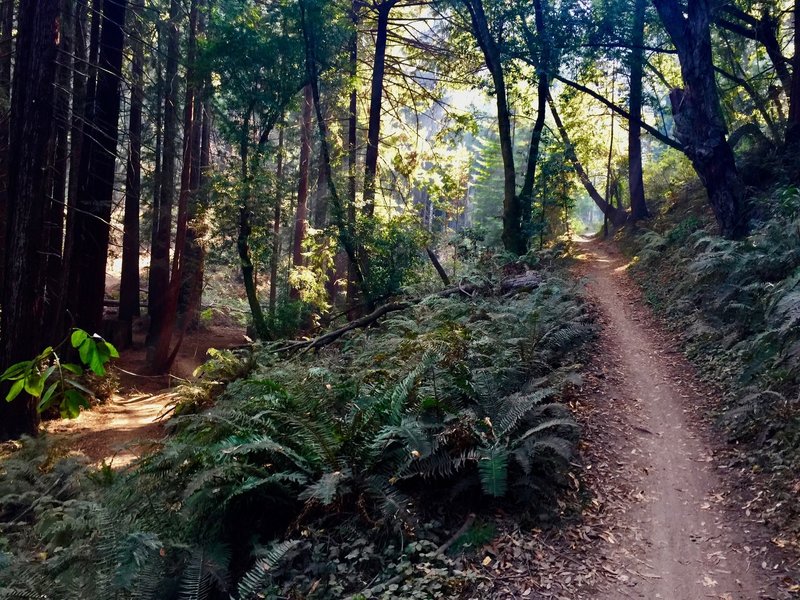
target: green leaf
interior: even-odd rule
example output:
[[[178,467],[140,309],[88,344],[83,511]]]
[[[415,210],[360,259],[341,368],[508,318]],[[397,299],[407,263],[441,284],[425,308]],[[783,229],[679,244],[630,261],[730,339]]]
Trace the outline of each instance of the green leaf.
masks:
[[[24,388],[27,393],[36,398],[40,397],[43,392],[45,383],[45,379],[40,373],[31,373],[24,381]]]
[[[81,359],[84,364],[88,365],[90,362],[92,356],[96,354],[96,346],[94,341],[87,338],[80,344],[79,348],[79,354]]]
[[[52,397],[58,385],[58,382],[55,382],[50,385],[41,398],[37,406],[37,411],[41,413],[49,408],[51,404]]]
[[[21,392],[23,390],[25,383],[25,379],[19,379],[13,384],[6,397],[6,401],[9,402],[13,401]]]
[[[80,347],[89,336],[87,332],[81,329],[75,329],[71,336],[71,343],[74,348]]]
[[[80,377],[83,373],[83,368],[80,366],[73,363],[61,363],[62,370],[63,369]]]
[[[104,342],[104,343],[108,350],[111,358],[119,358],[120,356],[119,352],[114,345],[108,342]]]
[[[89,401],[75,389],[65,390],[63,402],[61,404],[60,410],[62,418],[68,418],[70,419],[79,417],[81,407],[89,407]]]
[[[30,368],[32,364],[32,361],[23,361],[8,367],[4,373],[0,377],[0,381],[5,380],[13,380],[20,379],[25,377],[24,372]]]
[[[90,357],[88,365],[91,370],[98,376],[104,376],[106,373],[104,366],[104,361],[102,357],[95,351]]]

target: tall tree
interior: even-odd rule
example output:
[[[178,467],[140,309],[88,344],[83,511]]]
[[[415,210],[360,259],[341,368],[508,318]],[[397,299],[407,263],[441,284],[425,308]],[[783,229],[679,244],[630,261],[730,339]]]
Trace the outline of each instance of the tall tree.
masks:
[[[270,276],[269,309],[270,318],[274,321],[277,305],[278,275],[281,247],[281,228],[284,176],[284,125],[281,121],[278,131],[278,141],[276,161],[275,193],[272,238],[272,252],[270,262]]]
[[[84,137],[79,173],[78,194],[70,239],[67,244],[67,305],[72,323],[90,331],[99,331],[101,326],[113,196],[120,106],[120,90],[125,18],[128,0],[105,0],[103,4],[96,89],[92,102],[94,109],[94,120],[85,124]]]
[[[629,96],[630,115],[628,141],[629,164],[628,168],[630,197],[631,218],[634,222],[645,218],[649,215],[646,203],[643,178],[641,136],[642,98],[642,82],[644,66],[644,32],[647,0],[634,0],[631,42],[631,48],[629,54],[629,71],[630,75]]]
[[[304,86],[300,125],[301,135],[300,158],[298,177],[297,203],[294,224],[294,233],[292,253],[292,263],[295,268],[304,265],[303,248],[307,228],[311,149],[311,135],[313,102],[311,84]],[[293,286],[291,295],[295,299],[299,298],[299,290]]]
[[[171,241],[173,203],[175,192],[175,173],[178,130],[177,114],[178,91],[178,74],[180,43],[180,20],[182,9],[180,0],[170,0],[169,21],[165,26],[167,42],[164,81],[163,138],[162,147],[161,170],[158,181],[159,191],[158,203],[153,215],[155,229],[152,240],[148,290],[149,300],[150,327],[148,333],[148,345],[154,344],[158,333],[164,326],[170,274],[170,265],[169,261]]]
[[[389,17],[392,8],[396,5],[398,0],[384,0],[375,6],[377,14],[377,23],[369,109],[368,118],[368,135],[365,159],[365,174],[363,198],[365,215],[370,217],[374,214],[377,177],[381,121],[383,110],[382,102],[385,72]]]
[[[545,8],[545,0],[533,0],[535,22],[538,39],[538,44],[523,20],[523,32],[529,49],[535,58],[538,81],[537,86],[537,114],[531,134],[527,164],[522,188],[519,195],[521,206],[523,228],[530,229],[531,225],[536,171],[539,158],[539,150],[546,120],[547,99],[550,93],[551,43],[547,36]]]
[[[482,0],[461,0],[469,14],[473,32],[484,57],[486,66],[491,75],[496,100],[498,129],[503,163],[504,183],[503,220],[502,241],[507,251],[519,254],[524,254],[526,246],[521,224],[522,208],[516,193],[516,175],[510,110],[507,95],[506,80],[500,46],[491,31]]]
[[[795,44],[795,51],[793,59],[793,70],[790,83],[790,103],[786,134],[786,145],[795,152],[800,146],[800,0],[795,0],[794,5],[793,23]]]
[[[742,237],[747,230],[744,212],[743,186],[736,165],[733,152],[726,138],[727,131],[720,104],[713,63],[710,25],[712,0],[689,0],[686,8],[677,0],[652,0],[678,54],[684,86],[684,90],[674,89],[670,95],[675,123],[675,133],[704,185],[722,235],[731,238]]]
[[[44,246],[44,223],[48,201],[47,178],[42,176],[50,166],[50,149],[54,133],[54,113],[56,70],[59,38],[52,33],[58,30],[59,0],[20,0],[17,27],[17,38],[13,82],[8,173],[8,214],[7,241],[3,256],[5,271],[0,319],[0,369],[38,354],[51,332],[44,331],[45,307],[41,293],[45,280],[45,260],[41,250]],[[38,427],[38,416],[34,401],[24,393],[13,402],[0,401],[0,439],[5,440],[24,434],[36,434]]]
[[[164,373],[170,368],[182,342],[184,330],[181,330],[176,345],[172,348],[172,340],[177,321],[178,304],[185,266],[185,256],[190,198],[192,194],[193,170],[199,164],[194,160],[193,153],[199,149],[195,141],[199,135],[196,97],[197,93],[196,68],[197,32],[199,19],[198,0],[191,0],[188,31],[186,81],[184,108],[182,161],[176,223],[175,243],[165,296],[160,308],[160,317],[156,328],[151,323],[152,349],[149,358],[150,367],[153,373]]]
[[[140,251],[140,216],[141,182],[142,115],[144,96],[144,63],[143,44],[141,39],[140,16],[137,11],[132,11],[131,16],[132,32],[130,45],[132,50],[130,104],[127,166],[126,171],[124,218],[123,223],[123,245],[120,292],[119,320],[128,324],[127,335],[130,339],[132,319],[140,315],[140,301],[139,297],[140,279],[139,261]]]
[[[11,82],[14,30],[14,0],[3,0],[0,6],[0,103],[1,112],[0,117],[0,248],[5,250],[8,202],[8,173],[11,97],[12,80]],[[0,259],[0,290],[2,290],[4,275],[4,264]]]

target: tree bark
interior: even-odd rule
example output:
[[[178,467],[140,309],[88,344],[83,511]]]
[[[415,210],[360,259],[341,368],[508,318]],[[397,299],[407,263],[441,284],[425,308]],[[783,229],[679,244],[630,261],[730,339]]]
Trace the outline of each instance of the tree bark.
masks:
[[[166,60],[164,79],[163,144],[158,207],[153,216],[156,229],[152,243],[149,279],[149,296],[150,325],[147,342],[148,346],[155,343],[157,334],[164,326],[170,274],[169,258],[171,243],[172,216],[175,187],[175,172],[178,126],[177,120],[178,66],[180,43],[179,21],[181,13],[181,0],[170,0],[169,22],[164,26],[168,29]]]
[[[44,246],[44,222],[48,201],[47,178],[42,175],[48,170],[54,119],[54,96],[59,38],[54,36],[59,18],[59,0],[20,0],[11,111],[10,146],[8,169],[8,235],[3,257],[5,264],[5,280],[2,292],[2,312],[0,316],[0,369],[35,356],[47,342],[50,332],[44,331],[45,304],[41,293],[45,280],[45,261],[41,250]],[[24,393],[10,404],[0,398],[0,440],[15,438],[23,434],[37,434],[39,419],[33,400]],[[4,384],[0,394],[5,395],[7,388]]]
[[[633,26],[629,59],[630,80],[629,91],[629,103],[631,118],[629,122],[628,142],[629,164],[628,168],[631,212],[631,220],[635,221],[647,218],[649,214],[645,197],[643,178],[641,139],[641,127],[639,123],[642,117],[642,86],[644,55],[643,47],[644,41],[644,30],[646,10],[646,0],[635,0],[634,5]]]
[[[239,233],[237,241],[237,250],[239,255],[245,289],[253,320],[256,333],[260,338],[266,338],[268,335],[268,329],[258,297],[253,276],[253,265],[250,255],[248,242],[251,231],[250,220],[250,212],[245,206],[240,207],[240,220]]]
[[[124,28],[127,0],[104,0],[95,98],[90,99],[94,108],[94,119],[86,124],[81,158],[80,177],[73,221],[72,238],[68,243],[67,261],[69,265],[65,290],[67,297],[67,308],[74,324],[90,331],[99,331],[101,326],[113,196],[120,106],[120,89]]]
[[[63,270],[64,265],[63,254],[67,178],[69,170],[70,90],[73,66],[73,44],[75,7],[70,0],[61,0],[60,10],[61,14],[60,37],[56,82],[55,101],[55,135],[53,139],[54,152],[52,167],[48,172],[50,193],[50,199],[45,226],[47,242],[47,275],[44,293],[46,302],[49,307],[47,318],[47,328],[51,331],[57,331],[59,324],[58,308],[61,303]]]
[[[144,61],[143,50],[138,23],[140,16],[136,11],[132,13],[132,26],[131,47],[133,54],[131,66],[131,90],[129,124],[129,147],[126,170],[125,201],[123,227],[123,241],[120,294],[119,320],[127,323],[126,335],[129,344],[132,340],[131,320],[140,315],[140,273],[139,268],[140,246],[141,157],[142,113],[143,105]]]
[[[281,248],[281,220],[283,196],[284,172],[284,126],[281,121],[278,131],[278,144],[276,162],[276,184],[275,188],[273,225],[272,252],[270,263],[270,281],[269,312],[271,321],[274,321],[277,307],[278,273]]]
[[[162,70],[163,24],[159,23],[156,27],[158,37],[153,64],[155,81],[154,92],[155,120],[154,127],[155,131],[153,185],[152,193],[151,216],[150,244],[151,264],[148,273],[148,315],[152,316],[157,311],[156,302],[160,293],[158,289],[160,282],[152,274],[152,254],[159,243],[159,226],[163,173],[163,154],[162,149],[163,141],[163,118],[164,112],[159,108],[162,106],[164,89]]]
[[[166,292],[157,329],[151,328],[153,335],[152,351],[149,362],[151,371],[158,374],[167,372],[170,368],[183,339],[183,330],[174,349],[170,349],[177,320],[178,303],[185,264],[185,253],[193,168],[196,164],[192,157],[195,146],[195,139],[199,132],[196,126],[195,101],[196,94],[195,71],[198,18],[197,0],[191,0],[189,30],[187,49],[186,87],[184,109],[182,166],[181,170],[177,212],[175,243]]]
[[[744,208],[743,187],[736,165],[733,152],[726,139],[726,126],[722,114],[714,72],[710,31],[711,0],[689,0],[686,17],[678,0],[652,0],[677,50],[685,89],[672,91],[670,95],[675,123],[675,133],[704,185],[722,235],[728,238],[739,238],[745,235],[747,230]]]
[[[5,250],[8,207],[9,149],[10,130],[12,57],[14,48],[13,40],[14,30],[14,0],[3,0],[0,6],[0,96],[2,100],[2,114],[0,114],[0,250]],[[4,261],[0,258],[0,290],[2,290],[4,278]]]
[[[536,172],[539,154],[539,148],[546,119],[547,99],[550,85],[548,72],[550,60],[549,56],[550,42],[546,37],[545,10],[544,0],[533,0],[534,10],[534,15],[539,42],[537,73],[538,78],[537,87],[537,116],[532,130],[527,163],[523,185],[518,199],[521,204],[523,230],[530,229],[532,222],[533,196]],[[526,28],[526,36],[530,50],[534,50],[532,37]]]
[[[377,167],[378,163],[383,90],[385,71],[385,63],[388,33],[389,13],[398,0],[385,0],[377,5],[377,26],[375,51],[372,75],[370,103],[368,119],[368,136],[365,160],[365,174],[363,198],[364,202],[364,213],[368,218],[374,215],[377,180]]]
[[[307,227],[308,199],[310,168],[312,118],[313,101],[310,83],[304,88],[300,127],[301,132],[300,162],[299,167],[297,201],[294,224],[294,235],[292,253],[292,263],[295,268],[304,266],[303,247]],[[299,299],[299,290],[292,285],[291,294],[292,299]]]
[[[793,17],[794,25],[795,53],[793,59],[793,70],[790,85],[790,102],[785,141],[787,148],[795,154],[800,148],[800,0],[795,0]]]
[[[358,73],[358,27],[360,19],[361,0],[353,0],[351,10],[352,31],[349,43],[349,62],[351,85],[349,97],[347,142],[348,172],[347,221],[349,229],[355,231],[356,221],[357,165],[357,116],[357,85],[356,80]],[[354,306],[357,302],[358,287],[352,265],[348,263],[346,301]]]

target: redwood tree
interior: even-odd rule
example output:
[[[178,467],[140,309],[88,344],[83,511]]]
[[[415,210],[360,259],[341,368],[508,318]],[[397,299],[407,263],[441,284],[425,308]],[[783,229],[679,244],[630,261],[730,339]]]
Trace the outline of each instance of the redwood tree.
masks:
[[[44,223],[48,201],[47,178],[42,176],[50,166],[51,145],[54,134],[54,114],[56,67],[59,39],[56,35],[59,19],[59,0],[21,0],[19,4],[15,65],[13,84],[8,172],[8,237],[4,253],[5,279],[2,294],[2,312],[0,318],[0,369],[37,355],[48,341],[49,332],[44,330],[45,316],[45,303],[41,292],[44,286],[46,262],[41,250],[44,246]],[[0,440],[15,438],[22,434],[35,434],[38,428],[38,415],[33,400],[24,393],[11,403],[0,400]]]
[[[78,185],[71,237],[67,243],[67,284],[65,290],[70,323],[91,331],[99,331],[101,327],[105,286],[105,279],[112,207],[118,134],[118,120],[120,108],[120,91],[122,56],[124,36],[123,31],[128,0],[105,0],[103,4],[96,89],[92,101],[94,118],[85,124]]]

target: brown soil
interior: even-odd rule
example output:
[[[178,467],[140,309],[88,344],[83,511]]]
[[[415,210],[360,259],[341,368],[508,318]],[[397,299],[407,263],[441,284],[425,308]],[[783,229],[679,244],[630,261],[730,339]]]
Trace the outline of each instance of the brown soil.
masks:
[[[584,369],[584,383],[567,398],[582,424],[583,485],[573,493],[584,495],[584,512],[570,525],[569,518],[551,531],[527,530],[511,525],[479,554],[475,567],[487,577],[482,598],[537,598],[607,600],[624,598],[678,600],[716,599],[721,600],[781,599],[795,597],[800,570],[798,556],[780,548],[788,545],[765,526],[763,514],[755,509],[760,482],[738,468],[707,415],[718,397],[715,391],[703,385],[676,345],[652,315],[626,270],[626,262],[611,245],[582,241],[577,272],[586,279],[588,296],[595,308],[600,326],[597,354]]]
[[[107,463],[116,468],[127,465],[163,437],[163,424],[160,419],[174,397],[173,387],[192,377],[193,370],[205,361],[208,348],[222,349],[240,345],[246,342],[244,331],[238,328],[212,326],[207,329],[186,335],[177,356],[170,375],[154,377],[146,375],[146,352],[143,339],[136,339],[133,347],[123,352],[112,368],[112,374],[120,380],[119,388],[110,401],[83,412],[77,419],[52,421],[47,426],[48,433],[58,437],[61,443],[68,443],[73,450],[84,454],[95,464]]]

